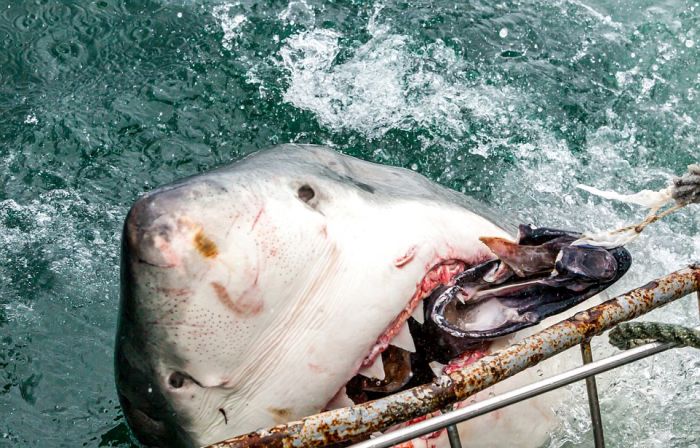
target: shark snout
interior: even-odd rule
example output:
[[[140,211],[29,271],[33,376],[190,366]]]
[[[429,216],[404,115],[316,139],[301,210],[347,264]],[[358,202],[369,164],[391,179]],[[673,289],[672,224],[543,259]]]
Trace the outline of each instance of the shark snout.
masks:
[[[125,239],[129,252],[139,262],[159,268],[171,268],[179,266],[187,252],[192,249],[192,241],[197,239],[197,233],[201,230],[201,226],[188,214],[188,190],[184,188],[178,188],[154,192],[138,200],[132,207],[125,222]]]

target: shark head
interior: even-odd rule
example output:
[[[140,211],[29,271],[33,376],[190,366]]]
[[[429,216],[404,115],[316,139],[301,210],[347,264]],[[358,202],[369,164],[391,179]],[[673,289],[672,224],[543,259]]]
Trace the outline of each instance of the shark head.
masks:
[[[124,225],[122,261],[122,293],[115,359],[117,389],[128,423],[141,442],[150,446],[202,446],[238,434],[398,391],[431,377],[430,362],[445,362],[458,351],[487,349],[489,342],[513,329],[536,324],[541,318],[561,309],[552,303],[574,304],[594,293],[575,280],[534,285],[545,277],[540,270],[513,281],[514,274],[530,265],[512,245],[540,246],[565,235],[544,236],[530,232],[514,241],[496,215],[481,204],[435,184],[413,171],[365,162],[319,146],[287,145],[256,153],[232,165],[161,187],[140,198],[131,208]],[[469,299],[468,313],[477,323],[465,323],[453,298],[435,293],[441,286],[476,292]],[[612,276],[601,282],[611,281],[627,268],[616,266]],[[546,300],[537,301],[538,290],[547,286]],[[497,285],[485,287],[483,279],[497,278]],[[525,290],[527,306],[518,306]],[[511,260],[502,267],[497,260]]]

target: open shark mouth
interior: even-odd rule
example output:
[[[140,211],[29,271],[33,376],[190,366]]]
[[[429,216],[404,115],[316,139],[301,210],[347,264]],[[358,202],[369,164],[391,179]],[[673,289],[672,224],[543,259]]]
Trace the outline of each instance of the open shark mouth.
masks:
[[[631,257],[625,248],[606,249],[590,246],[572,245],[581,235],[574,232],[520,225],[517,243],[495,237],[481,239],[498,258],[472,267],[459,260],[444,261],[433,267],[424,277],[406,308],[377,340],[357,373],[328,405],[330,409],[350,404],[348,399],[357,404],[372,400],[432,381],[436,377],[462,367],[488,354],[493,340],[537,324],[545,318],[562,312],[602,291],[619,279],[631,266]]]

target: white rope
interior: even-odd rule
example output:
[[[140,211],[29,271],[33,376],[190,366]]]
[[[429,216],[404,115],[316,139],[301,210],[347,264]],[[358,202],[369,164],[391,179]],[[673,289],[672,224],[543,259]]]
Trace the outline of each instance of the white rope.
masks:
[[[672,193],[673,187],[671,186],[658,191],[644,190],[634,194],[625,195],[612,191],[600,190],[594,187],[579,184],[576,187],[598,196],[612,200],[639,205],[651,209],[659,209],[672,199]]]
[[[650,224],[692,203],[700,203],[700,164],[693,164],[688,166],[688,172],[682,176],[674,178],[669,186],[658,191],[644,190],[634,194],[625,195],[612,191],[607,191],[584,185],[577,185],[577,187],[595,195],[608,199],[639,205],[649,209],[649,213],[644,220],[637,224],[610,231],[591,233],[587,232],[571,245],[586,245],[603,247],[609,249],[625,245],[637,238],[642,231]]]

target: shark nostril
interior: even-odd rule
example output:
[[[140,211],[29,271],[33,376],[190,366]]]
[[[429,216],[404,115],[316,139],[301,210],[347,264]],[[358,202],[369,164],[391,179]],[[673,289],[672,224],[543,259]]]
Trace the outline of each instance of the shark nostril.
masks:
[[[169,384],[172,388],[177,389],[182,388],[184,384],[188,377],[184,374],[180,372],[174,372],[169,376],[168,381]]]

